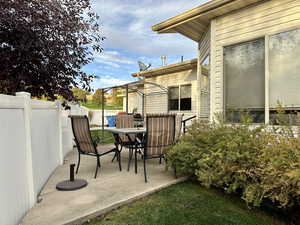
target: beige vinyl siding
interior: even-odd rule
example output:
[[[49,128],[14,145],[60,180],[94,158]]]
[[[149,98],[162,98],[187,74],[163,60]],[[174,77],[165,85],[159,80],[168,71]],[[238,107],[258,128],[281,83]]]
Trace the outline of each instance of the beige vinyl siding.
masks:
[[[163,86],[166,88],[173,86],[183,85],[188,84],[192,85],[192,111],[181,111],[183,113],[187,116],[193,115],[197,115],[197,109],[196,105],[197,97],[197,73],[196,68],[179,72],[173,73],[157,76],[146,78],[146,81],[155,83]],[[151,95],[146,97],[145,105],[146,113],[168,112],[168,97],[166,93],[162,95]],[[147,94],[152,92],[156,90],[159,91],[160,89],[148,84],[145,84],[145,91]],[[179,113],[180,111],[170,111],[173,112]]]
[[[199,67],[198,76],[198,87],[199,85],[198,98],[200,99],[199,103],[200,107],[198,105],[199,111],[199,113],[198,117],[205,120],[209,118],[209,88],[209,71],[205,69],[201,66],[201,64],[209,54],[210,52],[211,34],[210,25],[206,33],[203,35],[199,43],[198,52],[199,50],[198,57],[198,69]]]
[[[207,76],[201,76],[201,81],[200,98],[200,118],[204,119],[208,119],[209,117],[209,77]]]
[[[137,109],[137,113],[143,114],[142,113],[142,95],[141,95],[136,92],[130,92],[132,93],[128,93],[128,112],[131,113],[132,113],[135,108]],[[123,111],[126,111],[126,97],[124,97],[123,100]]]
[[[271,0],[258,5],[252,6],[224,16],[214,19],[211,23],[211,85],[210,83],[211,92],[210,96],[211,110],[211,119],[214,112],[222,112],[224,107],[223,72],[223,47],[230,45],[260,38],[269,35],[286,31],[300,27],[300,0]]]
[[[210,49],[210,40],[211,36],[210,33],[211,35],[210,26],[209,29],[205,33],[200,40],[199,45],[199,62],[202,63],[203,61],[209,53]]]

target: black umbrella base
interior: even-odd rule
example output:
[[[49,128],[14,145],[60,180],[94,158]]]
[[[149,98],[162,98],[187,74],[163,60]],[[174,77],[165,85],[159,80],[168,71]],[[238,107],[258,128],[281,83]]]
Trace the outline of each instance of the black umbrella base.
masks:
[[[86,180],[80,179],[75,179],[74,181],[66,180],[61,182],[56,185],[56,188],[61,191],[71,191],[80,189],[86,187],[88,183],[87,182]]]

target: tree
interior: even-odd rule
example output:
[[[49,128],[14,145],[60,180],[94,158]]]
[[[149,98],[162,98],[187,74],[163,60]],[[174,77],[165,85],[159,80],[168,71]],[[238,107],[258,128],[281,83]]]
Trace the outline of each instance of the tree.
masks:
[[[113,88],[112,91],[112,95],[111,93],[112,97],[112,104],[115,105],[122,105],[123,101],[123,98],[122,97],[118,97],[119,91],[119,89]]]
[[[102,91],[101,89],[97,89],[93,96],[92,101],[94,104],[101,105],[102,103]]]
[[[87,96],[89,93],[88,91],[78,88],[73,88],[72,91],[74,97],[78,100],[82,102],[86,102],[87,100],[87,98],[86,100]]]
[[[104,38],[100,34],[99,17],[91,9],[90,0],[49,0],[45,1],[35,0],[0,0],[0,93],[13,94],[18,91],[26,91],[37,97],[44,96],[54,99],[56,95],[60,95],[67,99],[73,98],[71,88],[80,86],[84,89],[90,91],[90,83],[94,76],[85,73],[81,71],[82,67],[93,60],[92,53],[102,51],[101,45]]]

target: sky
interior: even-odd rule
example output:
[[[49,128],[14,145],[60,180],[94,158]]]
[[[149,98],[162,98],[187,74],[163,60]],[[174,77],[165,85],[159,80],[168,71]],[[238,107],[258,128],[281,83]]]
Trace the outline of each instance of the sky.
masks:
[[[161,56],[167,56],[167,64],[180,62],[182,55],[186,61],[197,57],[197,43],[179,34],[158,34],[150,29],[152,26],[189,9],[196,7],[203,3],[210,1],[208,0],[113,0],[92,0],[92,5],[93,9],[100,16],[100,20],[102,31],[102,35],[107,38],[102,44],[104,52],[94,54],[95,61],[82,68],[85,72],[97,75],[100,78],[93,81],[92,86],[94,89],[118,85],[130,82],[136,80],[130,75],[140,70],[136,61],[141,61],[147,64],[151,63],[151,68],[156,68],[161,66]]]

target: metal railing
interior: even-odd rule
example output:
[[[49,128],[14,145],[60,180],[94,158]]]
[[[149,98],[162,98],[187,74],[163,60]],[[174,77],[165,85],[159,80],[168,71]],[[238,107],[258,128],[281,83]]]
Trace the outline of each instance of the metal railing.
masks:
[[[196,118],[198,116],[193,116],[191,117],[190,117],[182,121],[183,127],[183,133],[185,134],[187,129],[186,126],[186,122]]]

